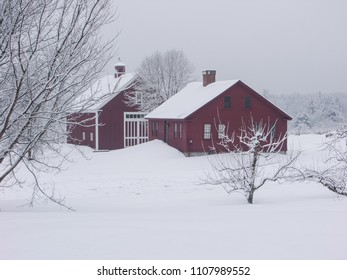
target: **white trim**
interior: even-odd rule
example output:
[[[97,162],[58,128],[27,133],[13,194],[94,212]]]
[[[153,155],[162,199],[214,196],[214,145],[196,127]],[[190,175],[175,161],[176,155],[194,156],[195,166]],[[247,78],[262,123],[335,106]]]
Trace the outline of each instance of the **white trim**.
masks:
[[[135,95],[135,104],[137,105],[141,105],[143,102],[143,96],[142,92],[136,92]]]
[[[226,126],[225,124],[218,124],[218,139],[223,139],[227,136],[225,134]]]
[[[204,140],[209,139],[213,138],[212,137],[212,128],[211,124],[207,123],[204,123],[203,132],[203,138]]]
[[[95,150],[99,151],[99,111],[96,111],[95,114]]]
[[[124,111],[123,116],[123,147],[126,147],[126,130],[127,132],[126,125],[126,114]]]
[[[144,117],[146,113],[138,112],[124,112],[123,122],[124,126],[124,137],[123,139],[124,143],[124,147],[127,147],[137,145],[148,141],[148,121]]]

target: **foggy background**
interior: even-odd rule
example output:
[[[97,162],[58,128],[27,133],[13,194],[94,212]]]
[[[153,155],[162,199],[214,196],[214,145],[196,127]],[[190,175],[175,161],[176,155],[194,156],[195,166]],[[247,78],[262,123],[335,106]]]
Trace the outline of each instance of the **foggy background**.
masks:
[[[201,71],[208,68],[217,70],[217,80],[241,79],[260,93],[266,88],[272,94],[311,93],[320,91],[325,93],[336,92],[347,92],[347,1],[342,0],[198,0],[117,0],[114,5],[118,7],[118,19],[106,28],[105,35],[113,35],[120,31],[116,46],[118,53],[106,69],[108,73],[114,73],[113,64],[120,58],[127,66],[127,72],[135,71],[144,57],[151,54],[157,50],[164,51],[175,48],[183,51],[195,67],[193,80],[201,80]]]

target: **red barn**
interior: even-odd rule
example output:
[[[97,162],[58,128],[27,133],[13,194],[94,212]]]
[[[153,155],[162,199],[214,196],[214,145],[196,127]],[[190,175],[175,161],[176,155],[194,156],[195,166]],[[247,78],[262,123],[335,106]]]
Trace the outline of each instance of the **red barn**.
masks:
[[[73,114],[69,117],[71,123],[79,123],[76,125],[71,125],[68,129],[68,143],[70,143],[88,146],[96,150],[109,150],[118,149],[139,144],[148,141],[148,135],[147,120],[144,119],[145,114],[140,112],[134,107],[129,106],[125,102],[125,96],[126,92],[134,90],[136,78],[135,73],[125,73],[125,65],[119,61],[115,66],[116,70],[115,76],[111,75],[106,76],[100,79],[92,85],[90,89],[80,96],[79,99],[84,100],[92,97],[96,102],[91,106],[81,112]]]
[[[292,119],[290,116],[240,80],[221,81],[215,82],[216,71],[214,70],[203,71],[203,82],[193,82],[189,84],[183,89],[146,116],[149,121],[149,140],[158,139],[162,140],[183,153],[188,156],[202,154],[210,147],[212,142],[217,143],[221,134],[218,132],[219,126],[228,127],[229,132],[235,131],[236,133],[241,128],[242,122],[247,123],[253,118],[254,123],[266,122],[275,127],[276,135],[284,135],[287,131],[287,121]],[[285,152],[287,149],[287,143],[285,143],[281,150]]]

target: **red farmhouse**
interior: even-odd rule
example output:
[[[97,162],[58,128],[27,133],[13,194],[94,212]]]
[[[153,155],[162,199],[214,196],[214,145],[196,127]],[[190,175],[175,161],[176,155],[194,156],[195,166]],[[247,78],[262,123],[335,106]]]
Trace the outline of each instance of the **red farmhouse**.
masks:
[[[242,127],[242,121],[247,124],[252,118],[255,123],[265,122],[276,128],[274,130],[277,135],[284,135],[287,131],[287,121],[292,119],[291,117],[268,100],[241,81],[239,80],[221,81],[215,82],[216,70],[203,71],[203,83],[199,82],[193,82],[189,84],[183,89],[146,116],[149,121],[149,140],[158,139],[163,140],[171,146],[179,150],[188,156],[202,154],[208,149],[212,142],[217,143],[221,134],[217,132],[220,124],[223,128],[228,127],[228,132],[237,131]],[[282,148],[282,152],[287,150],[287,142]]]
[[[72,114],[70,117],[72,123],[76,122],[80,124],[68,128],[69,132],[68,143],[70,143],[88,146],[96,150],[109,150],[118,149],[139,144],[147,141],[148,137],[147,120],[143,119],[145,114],[140,112],[135,108],[130,106],[125,103],[125,92],[134,90],[134,86],[136,79],[135,73],[125,73],[125,66],[122,62],[118,62],[115,67],[116,71],[115,76],[109,75],[102,78],[92,85],[90,89],[80,96],[79,99],[88,99],[91,95],[96,102],[91,106],[79,113]]]

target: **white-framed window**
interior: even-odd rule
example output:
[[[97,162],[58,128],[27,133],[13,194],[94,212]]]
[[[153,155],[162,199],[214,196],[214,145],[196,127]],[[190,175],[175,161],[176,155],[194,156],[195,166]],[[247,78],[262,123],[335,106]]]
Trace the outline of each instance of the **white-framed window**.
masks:
[[[179,125],[179,138],[182,139],[183,133],[183,126],[181,122]]]
[[[135,103],[138,105],[142,104],[142,93],[140,92],[136,92],[135,95]]]
[[[211,139],[211,124],[204,124],[204,139]]]
[[[257,132],[261,133],[263,129],[263,125],[262,122],[255,122],[254,125],[255,132],[256,132],[259,133]]]
[[[86,133],[84,132],[82,132],[82,140],[86,140]]]
[[[218,139],[222,139],[225,138],[226,134],[225,136],[225,132],[226,126],[223,124],[219,124],[218,127]]]
[[[94,141],[94,134],[92,133],[90,133],[90,141]]]

